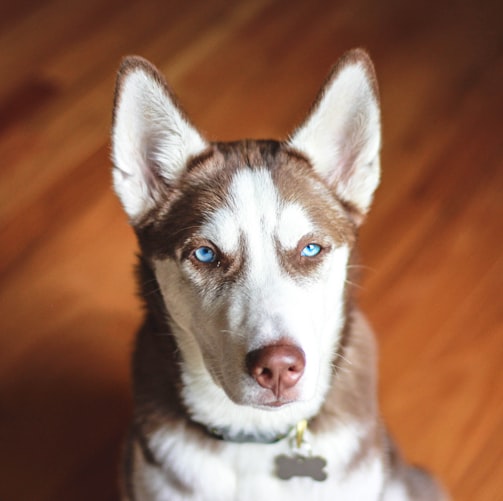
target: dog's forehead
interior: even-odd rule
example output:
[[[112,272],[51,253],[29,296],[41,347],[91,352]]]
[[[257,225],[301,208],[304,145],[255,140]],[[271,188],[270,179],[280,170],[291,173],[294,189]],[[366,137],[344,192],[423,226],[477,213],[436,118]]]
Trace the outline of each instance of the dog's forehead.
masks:
[[[265,234],[286,249],[294,248],[302,237],[318,232],[328,236],[336,243],[351,244],[354,237],[354,229],[342,206],[333,193],[314,172],[309,161],[283,143],[275,141],[241,141],[233,143],[213,143],[211,149],[199,158],[193,159],[172,195],[151,215],[150,219],[136,228],[143,250],[150,255],[175,255],[176,250],[195,237],[207,238],[225,252],[233,252],[245,238],[250,245],[259,239],[263,243]]]
[[[264,238],[277,241],[285,249],[293,248],[303,236],[315,232],[316,225],[300,202],[286,199],[274,181],[270,170],[263,166],[258,166],[252,169],[241,169],[236,171],[231,179],[224,204],[213,213],[201,228],[201,236],[215,243],[225,252],[232,253],[238,249],[241,241],[245,239],[249,246],[260,245]]]

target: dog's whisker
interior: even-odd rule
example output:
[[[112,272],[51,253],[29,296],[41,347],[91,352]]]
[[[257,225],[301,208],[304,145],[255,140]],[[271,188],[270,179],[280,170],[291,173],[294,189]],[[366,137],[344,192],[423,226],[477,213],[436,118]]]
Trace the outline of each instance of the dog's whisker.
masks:
[[[144,280],[141,282],[143,285],[147,285],[153,282],[155,282],[158,280],[154,277],[149,279]]]
[[[348,266],[347,264],[347,269],[361,269],[374,272],[377,271],[375,268],[365,265],[357,264],[349,264]]]
[[[229,334],[234,335],[234,332],[230,330],[225,329],[221,329],[220,332],[224,334]]]
[[[347,279],[345,279],[345,283],[349,285],[358,289],[363,290],[366,288],[360,284],[356,282],[353,282]]]
[[[353,362],[344,355],[341,353],[338,358],[340,358],[340,359],[345,361],[347,363],[352,364]]]
[[[176,236],[182,233],[192,230],[199,230],[201,227],[198,225],[190,225],[192,226],[187,226],[176,229],[172,234]]]

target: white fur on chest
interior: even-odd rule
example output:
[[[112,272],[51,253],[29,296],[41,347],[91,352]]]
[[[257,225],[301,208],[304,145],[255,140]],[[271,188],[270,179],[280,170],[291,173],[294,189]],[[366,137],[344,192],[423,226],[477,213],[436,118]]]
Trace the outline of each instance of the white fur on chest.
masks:
[[[150,442],[151,449],[163,466],[151,466],[146,463],[139,448],[135,452],[135,468],[134,475],[137,500],[162,501],[250,501],[264,498],[278,500],[305,500],[308,492],[310,499],[320,501],[327,500],[354,501],[378,501],[384,481],[384,471],[380,456],[368,455],[355,466],[348,468],[350,462],[359,447],[359,429],[355,426],[339,427],[337,432],[311,438],[313,455],[322,456],[327,462],[326,470],[327,479],[321,482],[305,477],[295,477],[289,480],[280,480],[275,473],[275,458],[282,454],[291,454],[290,440],[286,439],[274,444],[242,444],[218,442],[216,450],[204,446],[200,440],[195,440],[181,430],[160,430],[153,435]]]

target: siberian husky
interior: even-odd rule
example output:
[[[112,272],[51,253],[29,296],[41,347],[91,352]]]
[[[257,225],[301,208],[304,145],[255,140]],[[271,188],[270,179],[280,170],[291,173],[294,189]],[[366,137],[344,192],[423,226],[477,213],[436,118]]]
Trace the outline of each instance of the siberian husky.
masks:
[[[137,236],[141,252],[138,269],[139,282],[145,304],[145,320],[137,336],[133,362],[135,412],[130,434],[125,448],[122,487],[124,501],[154,501],[337,500],[342,501],[445,500],[442,490],[425,471],[404,464],[381,422],[376,399],[376,356],[373,334],[353,300],[351,270],[358,229],[368,211],[380,177],[380,108],[373,65],[365,52],[358,49],[347,53],[335,66],[307,118],[286,141],[246,140],[231,142],[208,142],[187,119],[159,71],[141,57],[125,58],[117,79],[112,136],[113,184]]]

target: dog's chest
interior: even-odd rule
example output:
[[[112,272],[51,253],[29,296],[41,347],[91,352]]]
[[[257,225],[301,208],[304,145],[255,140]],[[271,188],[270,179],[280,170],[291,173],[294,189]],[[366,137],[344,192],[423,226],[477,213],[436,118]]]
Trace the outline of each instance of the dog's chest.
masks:
[[[135,473],[138,499],[166,500],[245,501],[260,499],[266,492],[268,499],[306,500],[306,496],[320,501],[337,499],[342,501],[355,499],[373,501],[379,499],[384,479],[383,466],[379,456],[370,454],[364,455],[357,461],[353,461],[358,450],[358,441],[352,430],[340,430],[339,435],[324,436],[312,442],[314,456],[322,457],[327,461],[323,469],[327,479],[320,481],[296,472],[288,481],[278,477],[277,457],[289,457],[293,454],[288,440],[283,440],[275,444],[245,444],[223,443],[216,451],[185,439],[180,440],[173,436],[165,437],[162,446],[160,434],[156,438],[158,452],[162,454],[161,467],[145,464],[139,449],[136,454],[137,466]]]

